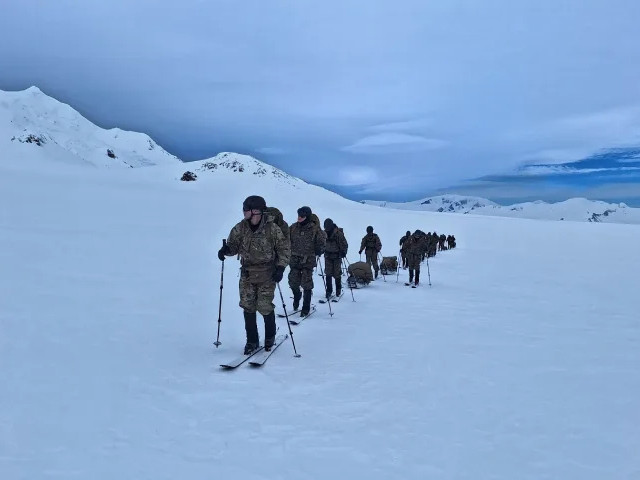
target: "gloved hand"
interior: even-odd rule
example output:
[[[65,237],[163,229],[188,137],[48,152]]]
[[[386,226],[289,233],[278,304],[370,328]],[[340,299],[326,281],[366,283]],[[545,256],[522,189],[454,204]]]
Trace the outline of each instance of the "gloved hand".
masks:
[[[324,252],[322,248],[318,248],[316,249],[315,250],[315,255],[317,256],[321,256]]]
[[[218,251],[218,258],[222,261],[226,260],[225,259],[225,256],[230,250],[228,246],[229,245],[224,244],[222,248]]]
[[[358,254],[359,252],[360,256],[362,254],[362,250],[359,250]]]
[[[285,268],[284,266],[276,266],[275,269],[274,273],[272,275],[272,280],[276,282],[277,283],[281,281],[283,277],[283,275]]]
[[[346,252],[341,253],[341,258],[346,258]]]

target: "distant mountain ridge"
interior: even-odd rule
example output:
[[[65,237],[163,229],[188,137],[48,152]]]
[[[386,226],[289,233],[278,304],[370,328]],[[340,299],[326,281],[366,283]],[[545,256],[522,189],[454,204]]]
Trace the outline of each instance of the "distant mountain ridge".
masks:
[[[467,197],[460,195],[441,195],[411,202],[401,203],[374,201],[365,200],[360,203],[388,208],[446,213],[471,214],[547,220],[556,220],[619,223],[640,224],[640,209],[628,207],[625,203],[616,204],[579,198],[570,199],[562,202],[550,203],[542,201],[528,202],[504,206],[480,197]]]

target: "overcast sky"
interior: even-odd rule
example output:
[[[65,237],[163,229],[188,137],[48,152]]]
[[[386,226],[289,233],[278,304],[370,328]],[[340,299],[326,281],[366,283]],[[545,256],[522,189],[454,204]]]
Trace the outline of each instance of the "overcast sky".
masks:
[[[506,173],[524,162],[557,163],[575,160],[606,147],[640,144],[640,0],[377,0],[373,1],[325,0],[180,0],[2,0],[0,15],[0,89],[22,89],[32,85],[69,104],[100,126],[125,128],[148,133],[164,147],[185,160],[205,158],[224,150],[248,153],[310,181],[330,185],[354,198],[415,199],[432,190],[482,175]]]

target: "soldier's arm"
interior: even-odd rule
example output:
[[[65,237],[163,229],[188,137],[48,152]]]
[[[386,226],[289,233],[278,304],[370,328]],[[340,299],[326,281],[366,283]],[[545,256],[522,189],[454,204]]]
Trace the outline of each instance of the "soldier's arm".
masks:
[[[363,237],[361,243],[360,250],[364,250],[365,248],[365,241],[366,237],[367,236]]]
[[[290,242],[284,235],[279,227],[274,228],[275,238],[275,248],[277,261],[276,265],[285,268],[289,264],[291,252]]]
[[[242,237],[239,226],[236,225],[231,231],[227,240],[228,252],[230,256],[236,255],[240,251],[241,239]]]
[[[346,254],[348,250],[348,242],[345,235],[341,233],[339,237],[338,238],[340,253],[342,253]]]
[[[382,251],[381,250],[382,245],[379,236],[376,236],[376,247],[378,252]]]
[[[320,229],[318,229],[315,237],[314,244],[315,253],[318,254],[318,252],[324,252],[326,245],[326,235],[324,231]]]

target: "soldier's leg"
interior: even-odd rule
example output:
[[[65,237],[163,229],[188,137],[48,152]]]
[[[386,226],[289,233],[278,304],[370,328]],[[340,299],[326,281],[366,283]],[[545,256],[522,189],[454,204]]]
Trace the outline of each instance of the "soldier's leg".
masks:
[[[326,285],[326,297],[329,298],[333,291],[332,284],[333,264],[333,260],[325,258],[325,268],[324,272]]]
[[[375,272],[375,276],[377,279],[379,270],[378,257],[378,253],[374,251],[374,252],[372,255],[372,259],[373,267]]]
[[[300,292],[301,278],[301,269],[291,267],[289,272],[288,279],[289,285],[293,293],[294,298],[293,307],[294,311],[298,309],[300,300],[303,294]]]
[[[335,282],[335,287],[336,285],[335,292],[336,296],[340,296],[341,292],[342,285],[341,284],[341,259],[338,259],[334,260],[334,266],[333,275]]]
[[[259,346],[259,337],[257,327],[256,313],[258,294],[256,285],[250,283],[248,279],[242,275],[239,283],[240,297],[240,305],[244,311],[246,338],[245,354],[249,353]]]
[[[415,285],[417,285],[419,284],[420,270],[420,263],[418,263],[415,269]]]
[[[313,271],[312,267],[302,269],[301,275],[301,283],[303,290],[303,304],[301,312],[301,316],[304,316],[308,314],[310,310],[311,299],[312,293],[314,287],[313,278]]]
[[[275,306],[273,302],[275,293],[276,283],[272,281],[268,281],[258,286],[257,291],[257,310],[264,317],[265,331],[265,348],[270,348],[274,343],[276,331],[276,323],[274,310]]]

